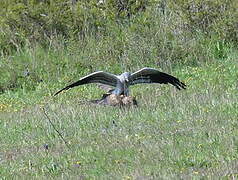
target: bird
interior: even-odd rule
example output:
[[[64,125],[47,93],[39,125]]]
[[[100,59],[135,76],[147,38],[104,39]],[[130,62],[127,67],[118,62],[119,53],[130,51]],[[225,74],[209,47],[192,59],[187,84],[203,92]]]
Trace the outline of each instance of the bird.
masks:
[[[94,72],[88,75],[83,77],[79,80],[65,87],[54,94],[54,96],[58,95],[60,93],[65,90],[81,85],[92,83],[100,83],[105,85],[109,85],[115,88],[111,90],[108,92],[111,94],[129,96],[129,86],[137,84],[148,83],[170,84],[174,85],[178,90],[185,89],[186,89],[186,85],[177,78],[173,76],[166,73],[160,71],[156,69],[152,68],[145,67],[133,73],[127,72],[125,72],[120,75],[115,75],[107,72],[101,71]]]

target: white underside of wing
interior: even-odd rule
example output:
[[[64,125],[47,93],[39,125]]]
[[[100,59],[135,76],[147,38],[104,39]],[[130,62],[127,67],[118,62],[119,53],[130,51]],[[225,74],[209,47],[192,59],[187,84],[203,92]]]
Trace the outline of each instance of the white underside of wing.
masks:
[[[151,77],[147,75],[151,74],[155,74],[161,72],[155,69],[151,68],[144,67],[146,68],[143,68],[131,74],[131,85],[141,83],[153,83],[150,78]]]
[[[110,91],[114,89],[111,85],[101,84],[103,83],[98,83],[97,86],[102,89],[106,91]]]
[[[98,71],[96,72],[95,72],[81,78],[80,81],[87,79],[89,80],[84,83],[99,83],[112,86],[116,86],[118,79],[116,75],[109,73],[107,73],[102,71]]]
[[[161,72],[157,70],[157,69],[145,67],[146,68],[143,68],[131,74],[132,77],[136,77],[138,76],[154,73],[156,73]]]
[[[141,77],[140,75],[140,79],[138,79],[132,80],[130,84],[132,85],[142,83],[153,83],[149,77],[143,76]]]

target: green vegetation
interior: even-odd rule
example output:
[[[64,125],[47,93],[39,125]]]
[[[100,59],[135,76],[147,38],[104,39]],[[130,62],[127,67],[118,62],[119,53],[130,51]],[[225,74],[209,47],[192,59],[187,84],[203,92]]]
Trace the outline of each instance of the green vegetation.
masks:
[[[191,2],[187,0],[170,1],[154,0],[145,1],[127,0],[117,1],[109,0],[102,4],[97,1],[65,1],[31,0],[27,1],[3,0],[0,4],[0,122],[1,147],[0,154],[0,177],[4,179],[20,178],[24,177],[41,179],[45,177],[57,178],[116,179],[159,179],[181,179],[226,176],[226,178],[237,178],[238,144],[238,91],[237,83],[238,75],[238,52],[237,48],[238,36],[238,21],[237,2],[229,0],[202,1],[196,0]],[[54,98],[50,96],[59,89],[92,71],[103,70],[115,73],[137,70],[145,66],[153,67],[178,77],[188,85],[187,91],[177,91],[174,87],[167,85],[148,85],[132,87],[132,95],[137,98],[140,106],[127,109],[91,105],[86,101],[99,98],[103,92],[94,85],[88,85],[72,89]],[[44,109],[51,120],[67,141],[69,148],[65,145],[44,114]]]

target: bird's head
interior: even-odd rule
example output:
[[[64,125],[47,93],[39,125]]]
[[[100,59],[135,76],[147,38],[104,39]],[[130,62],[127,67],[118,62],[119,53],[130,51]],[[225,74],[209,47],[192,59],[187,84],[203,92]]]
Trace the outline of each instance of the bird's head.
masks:
[[[125,82],[129,82],[131,74],[130,72],[126,72],[122,74],[123,79]]]

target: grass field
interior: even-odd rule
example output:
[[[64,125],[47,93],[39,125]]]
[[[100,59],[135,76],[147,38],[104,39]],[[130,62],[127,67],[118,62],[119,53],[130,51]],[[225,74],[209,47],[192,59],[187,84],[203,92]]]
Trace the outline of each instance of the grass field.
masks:
[[[200,0],[188,1],[159,0],[141,1],[134,0],[126,1],[99,1],[95,0],[91,1],[21,1],[9,0],[1,2],[0,15],[0,165],[0,179],[139,179],[219,179],[238,179],[238,59],[237,2],[224,0],[204,1]],[[137,99],[139,106],[127,108],[94,105],[89,103],[90,100],[100,98],[103,91],[93,84],[74,88],[55,97],[51,94],[91,72],[102,70],[117,74],[127,71],[136,71],[145,66],[155,68],[177,77],[187,85],[187,89],[179,91],[170,85],[138,85],[131,87],[131,95]]]
[[[54,98],[50,95],[74,79],[74,80],[87,73],[87,71],[77,74],[77,67],[60,77],[60,81],[50,81],[50,73],[44,73],[46,80],[38,83],[35,89],[30,88],[35,81],[28,79],[26,85],[16,91],[10,90],[0,94],[0,131],[1,137],[0,142],[1,146],[0,155],[0,178],[5,179],[37,178],[90,179],[180,179],[200,179],[204,177],[212,178],[224,175],[227,179],[238,178],[238,97],[238,62],[237,57],[238,53],[234,51],[225,59],[204,63],[198,66],[176,66],[166,69],[160,68],[160,70],[169,72],[183,81],[188,85],[187,90],[177,91],[174,87],[167,85],[137,85],[130,90],[137,99],[140,106],[122,109],[116,107],[96,106],[84,101],[99,98],[103,92],[92,84],[70,90]],[[52,126],[44,113],[44,109],[50,119],[63,136],[69,145],[67,147]],[[44,52],[39,52],[39,56],[35,55],[31,56],[44,58]],[[120,68],[114,68],[116,73],[120,73]],[[57,72],[52,79],[56,80]],[[67,63],[67,57],[63,57]],[[36,62],[34,66],[40,66]],[[141,64],[142,67],[147,64]]]

